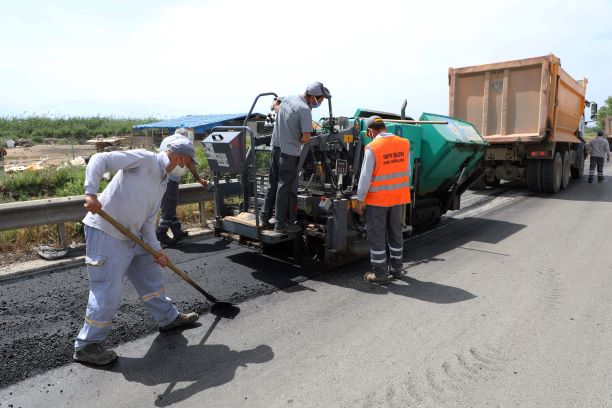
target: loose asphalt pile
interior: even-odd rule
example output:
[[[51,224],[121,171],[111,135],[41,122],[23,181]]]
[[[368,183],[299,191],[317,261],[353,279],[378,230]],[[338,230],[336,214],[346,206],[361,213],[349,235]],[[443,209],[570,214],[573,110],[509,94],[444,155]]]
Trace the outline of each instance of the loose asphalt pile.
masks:
[[[82,325],[88,296],[88,281],[85,266],[31,275],[0,283],[0,388],[72,361],[73,341]],[[214,238],[204,238],[167,251],[177,266],[185,271],[198,283],[221,300],[236,302],[288,288],[317,275],[321,269],[315,265],[301,266]],[[127,282],[124,287],[124,295],[120,308],[113,321],[113,327],[106,345],[111,346],[136,339],[158,330],[157,325],[139,299],[131,284]],[[210,306],[201,295],[169,270],[165,271],[167,293],[175,302],[179,310],[206,313]]]

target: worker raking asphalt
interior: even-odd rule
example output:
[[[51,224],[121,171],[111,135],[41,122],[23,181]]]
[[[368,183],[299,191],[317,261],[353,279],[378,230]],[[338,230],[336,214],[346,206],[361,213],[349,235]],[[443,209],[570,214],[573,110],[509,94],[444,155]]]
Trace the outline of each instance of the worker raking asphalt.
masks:
[[[83,266],[34,275],[0,282],[0,388],[36,374],[72,361],[72,340],[83,323],[83,311],[87,301],[87,273]],[[167,251],[177,265],[199,283],[224,300],[236,302],[287,288],[316,275],[320,268],[299,266],[214,238],[206,238],[185,244]],[[113,330],[106,344],[110,346],[133,340],[158,330],[158,326],[141,303],[134,289],[128,284],[124,290],[120,308],[113,322]],[[164,274],[168,289],[174,293],[178,308],[193,310],[198,313],[208,312],[210,307],[201,294],[188,285],[172,272],[165,270]]]

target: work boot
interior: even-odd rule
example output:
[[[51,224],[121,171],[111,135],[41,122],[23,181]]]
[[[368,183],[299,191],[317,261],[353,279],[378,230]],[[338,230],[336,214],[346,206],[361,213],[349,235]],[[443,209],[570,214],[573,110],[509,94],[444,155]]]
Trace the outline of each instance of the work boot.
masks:
[[[176,232],[178,233],[173,233],[173,238],[177,241],[179,241],[189,236],[189,233],[181,230],[182,231]]]
[[[171,247],[176,245],[177,244],[177,240],[166,235],[165,235],[160,238],[158,238],[160,243],[163,249],[164,248]]]
[[[264,214],[260,214],[259,221],[260,226],[263,228],[269,228],[271,225],[270,221],[270,217]]]
[[[105,365],[109,364],[113,362],[117,359],[117,355],[114,351],[105,349],[101,344],[97,343],[91,343],[80,349],[74,351],[73,359],[78,362],[83,363],[95,365]]]
[[[604,176],[598,176],[598,182],[603,182],[604,180]]]
[[[588,183],[592,183],[593,182],[593,178],[588,178]]]
[[[298,225],[292,224],[294,225],[279,225],[277,224],[274,229],[275,232],[277,232],[298,233],[302,231],[302,228]]]
[[[159,330],[163,332],[175,329],[180,327],[189,326],[191,325],[199,319],[199,315],[194,312],[189,313],[180,313],[174,321],[169,324],[165,326],[160,327]]]
[[[375,273],[371,272],[367,272],[364,276],[364,280],[374,283],[385,284],[390,282],[390,279],[388,275],[386,276],[377,276]]]
[[[402,279],[403,275],[402,271],[401,270],[397,270],[391,269],[390,272],[391,276],[395,279]]]

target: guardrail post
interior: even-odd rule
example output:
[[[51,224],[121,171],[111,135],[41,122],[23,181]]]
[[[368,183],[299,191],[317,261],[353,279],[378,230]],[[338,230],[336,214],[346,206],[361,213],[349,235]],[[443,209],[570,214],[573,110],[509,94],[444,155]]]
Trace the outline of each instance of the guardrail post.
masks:
[[[202,228],[206,228],[207,226],[206,206],[206,202],[198,202],[199,211],[200,219],[200,223]]]
[[[62,248],[66,248],[68,246],[67,239],[66,231],[65,227],[65,223],[57,223],[57,228],[60,244]]]

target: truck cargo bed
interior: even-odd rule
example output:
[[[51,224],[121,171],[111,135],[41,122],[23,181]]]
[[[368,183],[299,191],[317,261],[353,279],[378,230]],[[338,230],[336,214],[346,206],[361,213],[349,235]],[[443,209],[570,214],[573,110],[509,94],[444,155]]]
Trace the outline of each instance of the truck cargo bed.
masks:
[[[576,81],[561,68],[560,60],[552,54],[546,56],[460,68],[449,68],[449,116],[458,118],[473,123],[486,140],[492,144],[521,142],[526,143],[540,143],[548,136],[550,141],[559,142],[580,143],[575,131],[579,128],[584,108],[584,100],[587,80]]]

